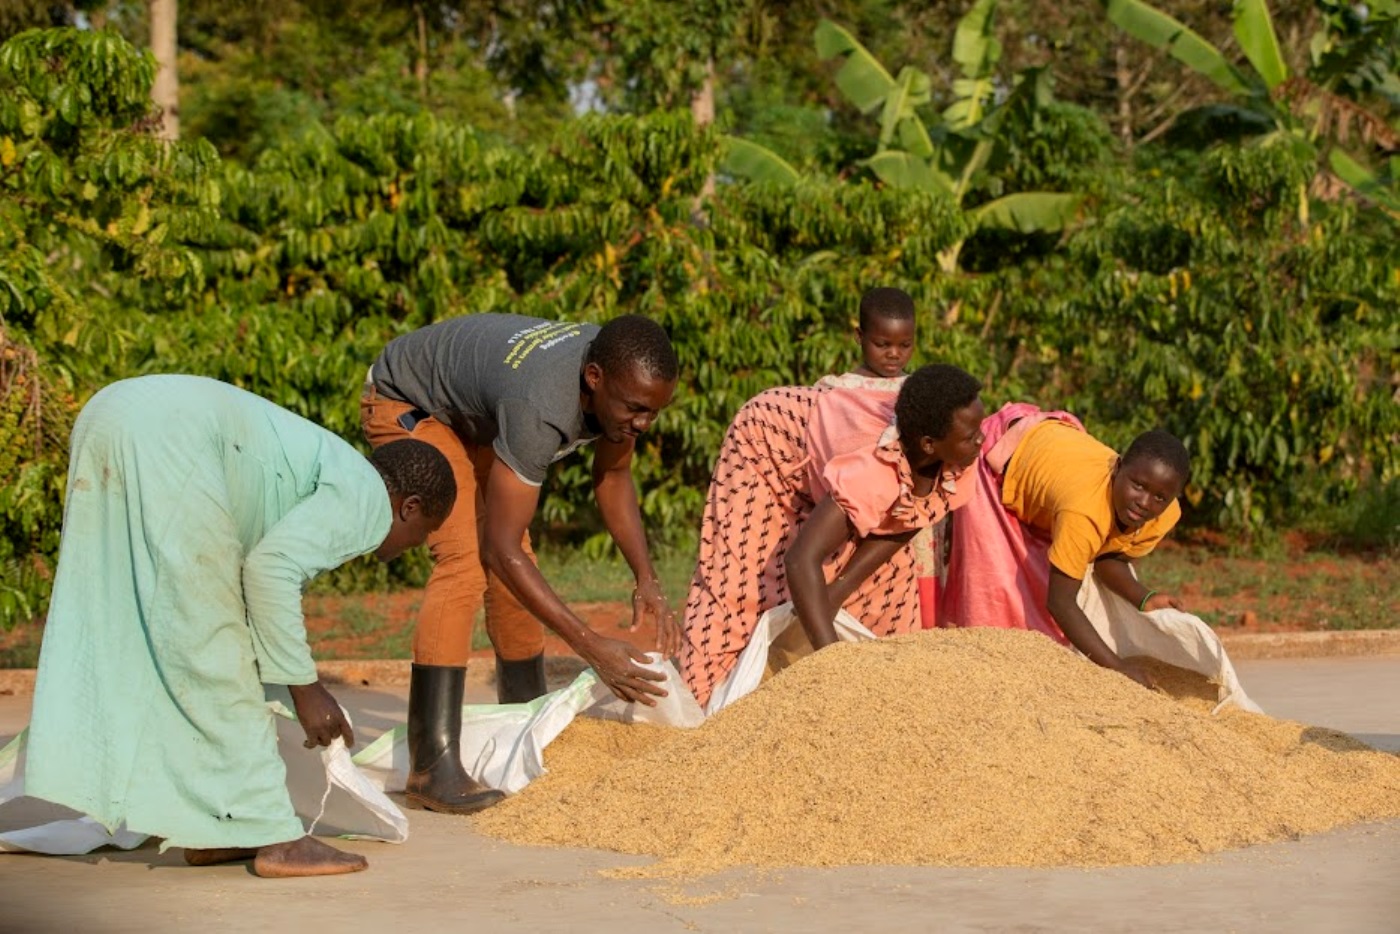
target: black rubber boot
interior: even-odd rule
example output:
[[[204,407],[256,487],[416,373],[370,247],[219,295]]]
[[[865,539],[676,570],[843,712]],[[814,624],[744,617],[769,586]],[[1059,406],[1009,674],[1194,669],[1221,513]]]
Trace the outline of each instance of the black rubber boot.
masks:
[[[496,672],[498,701],[502,704],[529,702],[547,693],[544,665],[544,653],[518,661],[507,661],[496,655]]]
[[[487,808],[504,799],[504,793],[479,783],[466,772],[460,760],[461,714],[466,668],[419,665],[413,664],[411,678],[407,732],[411,768],[405,788],[406,803],[411,807],[453,814],[468,814]]]

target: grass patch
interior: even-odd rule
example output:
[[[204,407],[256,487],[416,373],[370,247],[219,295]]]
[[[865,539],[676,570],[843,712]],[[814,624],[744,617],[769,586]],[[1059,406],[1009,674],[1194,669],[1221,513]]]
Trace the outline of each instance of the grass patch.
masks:
[[[577,551],[546,547],[537,554],[541,573],[565,603],[583,602],[630,601],[635,582],[631,570],[621,557],[590,558]],[[694,550],[681,551],[677,550],[653,558],[653,562],[664,591],[673,610],[679,613],[683,607],[696,559]]]
[[[346,635],[352,637],[362,637],[373,633],[383,628],[386,621],[383,613],[363,604],[347,604],[341,615],[341,623]]]
[[[1309,631],[1373,629],[1400,627],[1400,575],[1394,574],[1394,556],[1386,551],[1351,553],[1294,549],[1279,555],[1271,549],[1261,556],[1252,557],[1203,546],[1182,547],[1169,544],[1139,563],[1139,572],[1147,586],[1182,596],[1186,609],[1211,625],[1223,629],[1240,626]]]
[[[1384,483],[1374,482],[1361,488],[1344,503],[1317,510],[1301,529],[1318,537],[1335,550],[1347,552],[1362,551],[1387,552],[1393,557],[1400,557],[1400,478]]]

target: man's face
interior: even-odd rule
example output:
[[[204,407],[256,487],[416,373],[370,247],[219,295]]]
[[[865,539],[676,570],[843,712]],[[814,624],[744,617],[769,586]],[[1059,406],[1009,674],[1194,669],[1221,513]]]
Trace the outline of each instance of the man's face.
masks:
[[[599,365],[592,363],[585,366],[584,378],[592,396],[585,404],[585,411],[593,416],[599,424],[601,435],[611,443],[635,442],[636,438],[650,427],[662,409],[670,403],[676,387],[676,380],[663,380],[636,367],[613,374],[605,374]]]
[[[1184,484],[1182,478],[1172,467],[1153,458],[1141,458],[1130,462],[1120,462],[1113,477],[1111,492],[1114,514],[1119,525],[1128,530],[1135,530],[1157,517],[1175,500],[1181,495]]]

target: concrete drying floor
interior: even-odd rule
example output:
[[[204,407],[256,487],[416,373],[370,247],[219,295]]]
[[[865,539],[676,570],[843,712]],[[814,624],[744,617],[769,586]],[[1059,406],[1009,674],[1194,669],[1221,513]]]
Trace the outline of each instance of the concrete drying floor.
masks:
[[[683,884],[606,879],[597,870],[645,861],[603,852],[519,847],[478,837],[463,820],[411,810],[412,839],[403,846],[358,842],[340,844],[368,856],[372,866],[366,873],[316,880],[261,880],[243,864],[197,869],[185,867],[178,849],[161,856],[154,847],[63,858],[0,854],[0,931],[33,934],[53,932],[268,931],[371,932],[640,930],[650,932],[811,931],[1205,931],[1400,932],[1400,821],[1354,827],[1319,836],[1224,854],[1201,863],[1159,867],[1085,870],[959,869],[884,867],[737,872]],[[1344,730],[1382,748],[1400,752],[1400,655],[1374,657],[1242,661],[1237,666],[1248,692],[1273,716]],[[406,688],[335,690],[352,713],[362,744],[404,717]],[[29,697],[0,697],[0,743],[28,720]],[[22,800],[0,808],[0,829],[34,823],[39,807]],[[490,700],[479,686],[473,701]]]

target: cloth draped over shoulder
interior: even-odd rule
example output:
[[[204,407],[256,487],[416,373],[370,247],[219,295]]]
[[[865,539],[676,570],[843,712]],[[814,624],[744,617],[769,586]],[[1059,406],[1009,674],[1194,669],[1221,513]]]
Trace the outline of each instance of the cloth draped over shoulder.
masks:
[[[741,408],[725,436],[711,482],[702,523],[699,558],[685,608],[682,674],[703,707],[712,689],[731,668],[751,636],[761,614],[789,600],[783,563],[787,550],[816,503],[829,496],[842,507],[858,536],[899,534],[928,527],[972,496],[974,478],[945,476],[928,497],[913,495],[913,475],[893,427],[894,392],[825,385],[814,387],[781,387],[759,394]],[[911,548],[905,547],[862,585],[845,606],[880,636],[921,628]],[[827,559],[824,570],[831,580],[849,560],[857,541],[852,540]]]
[[[1030,403],[1011,403],[983,421],[984,443],[975,468],[979,482],[975,496],[955,515],[947,582],[940,607],[940,623],[950,626],[989,626],[1038,630],[1067,645],[1069,643],[1047,609],[1051,565],[1082,581],[1095,558],[1116,553],[1138,558],[1149,553],[1174,524],[1181,511],[1174,502],[1164,514],[1135,533],[1115,532],[1109,488],[1117,455],[1085,432],[1078,419],[1064,411],[1043,411]]]
[[[917,591],[920,622],[922,628],[929,629],[937,625],[938,590],[941,573],[940,565],[943,536],[936,533],[946,528],[946,520],[919,530],[910,545]],[[816,382],[817,387],[860,391],[861,395],[889,406],[891,411],[897,399],[899,391],[907,377],[888,378],[867,376],[856,372],[827,376]]]
[[[820,395],[812,409],[808,430],[809,480],[811,497],[815,502],[829,496],[839,504],[859,536],[890,535],[927,528],[966,499],[966,488],[960,494],[956,477],[947,474],[936,484],[933,496],[919,497],[913,493],[914,476],[899,441],[893,413],[894,399],[885,393],[834,387]]]
[[[112,384],[87,403],[74,428],[60,553],[36,685],[25,778],[27,793],[79,810],[112,829],[124,822],[131,831],[162,837],[166,844],[198,848],[259,846],[298,838],[304,831],[293,811],[262,684],[306,684],[316,681],[301,609],[302,587],[315,575],[378,548],[391,528],[391,509],[383,479],[365,458],[333,434],[252,394],[213,380],[184,376],[151,376]]]

